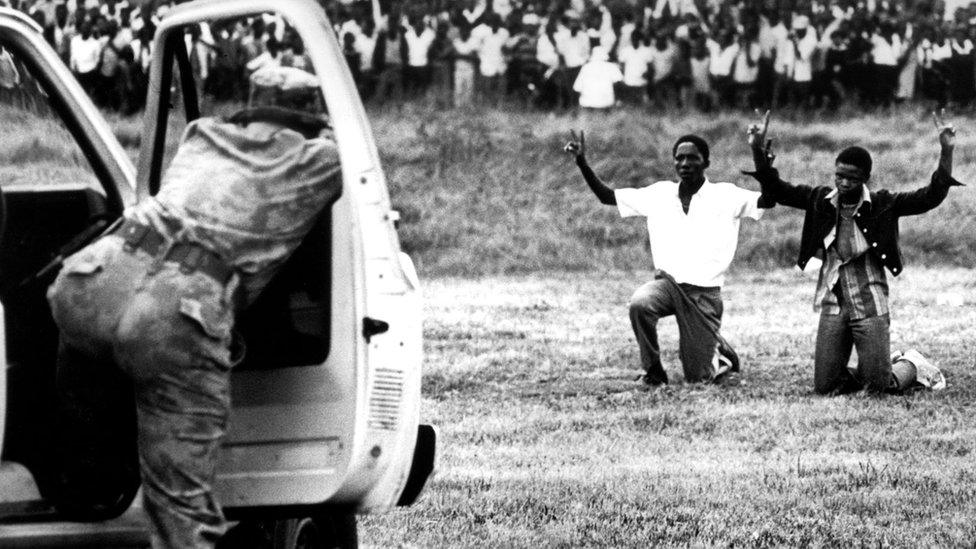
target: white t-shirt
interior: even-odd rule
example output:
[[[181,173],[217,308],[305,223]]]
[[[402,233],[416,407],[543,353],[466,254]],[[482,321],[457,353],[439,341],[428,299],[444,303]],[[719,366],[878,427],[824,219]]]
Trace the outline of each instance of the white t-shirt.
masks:
[[[483,25],[487,29],[487,33],[483,34],[478,50],[478,55],[480,63],[479,70],[482,75],[488,77],[505,74],[507,66],[503,50],[510,36],[508,31],[504,28],[499,28],[497,32],[492,32],[491,28]],[[471,36],[475,36],[474,31]]]
[[[707,287],[721,286],[736,249],[741,218],[760,219],[763,213],[757,204],[760,193],[741,188],[729,183],[712,183],[707,180],[700,190],[692,197],[688,213],[684,214],[678,194],[679,183],[670,181],[660,181],[646,187],[619,189],[614,192],[621,217],[646,216],[651,250],[655,267],[671,274],[678,282]]]
[[[669,41],[664,50],[660,50],[655,46],[650,47],[650,60],[653,70],[653,78],[654,82],[658,82],[668,77],[673,71],[678,53],[677,45]]]
[[[758,42],[749,42],[744,49],[740,44],[734,63],[733,80],[737,83],[743,84],[754,83],[758,76],[758,62],[761,55],[761,48]],[[750,67],[747,57],[752,61],[753,65]]]
[[[623,83],[628,86],[635,87],[645,86],[647,82],[646,74],[651,60],[651,48],[642,44],[636,48],[629,46],[621,50],[619,55],[619,59],[623,67]]]
[[[556,46],[559,53],[562,54],[565,64],[569,68],[581,67],[589,58],[590,54],[590,40],[586,33],[582,31],[578,32],[574,37],[569,31],[556,35],[557,42]]]
[[[798,40],[794,53],[793,70],[793,80],[797,82],[808,82],[812,80],[812,59],[818,43],[817,37],[813,29],[809,29],[804,37]],[[788,42],[788,47],[792,48],[792,44]]]
[[[716,41],[710,39],[706,42],[710,53],[710,64],[709,66],[710,74],[716,77],[726,77],[730,76],[735,59],[739,52],[739,45],[735,43],[723,48]]]
[[[435,38],[435,33],[432,28],[427,27],[418,35],[412,26],[405,30],[404,35],[408,51],[408,65],[412,67],[424,67],[428,65],[428,56],[431,45]]]
[[[931,60],[935,62],[944,62],[952,57],[952,49],[950,40],[947,40],[941,45],[937,43],[933,45],[931,55]]]
[[[794,52],[792,44],[788,37],[789,31],[781,21],[780,23],[770,29],[770,31],[774,39],[776,52],[774,64],[774,71],[779,74],[791,76],[793,71],[794,57]]]
[[[102,47],[98,40],[92,37],[86,40],[80,34],[71,39],[71,46],[70,66],[74,71],[83,74],[93,71],[97,68]]]
[[[619,40],[617,42],[617,55],[619,59],[624,50],[632,47],[632,38],[633,32],[636,28],[635,24],[631,22],[621,24]]]
[[[556,46],[549,38],[549,36],[544,33],[541,34],[537,43],[536,57],[539,62],[552,69],[558,67],[559,63],[559,55],[557,51]]]
[[[365,72],[373,69],[373,58],[378,37],[381,33],[377,32],[372,37],[364,33],[360,33],[356,36],[355,45],[355,49],[360,55],[360,69]]]
[[[896,66],[902,49],[901,41],[899,35],[893,35],[890,43],[882,36],[878,34],[874,34],[871,38],[872,47],[871,54],[873,63],[877,65]]]
[[[609,108],[615,104],[614,84],[621,81],[623,77],[617,64],[607,61],[591,61],[583,65],[574,84],[574,90],[580,93],[579,103],[581,107],[594,108]]]

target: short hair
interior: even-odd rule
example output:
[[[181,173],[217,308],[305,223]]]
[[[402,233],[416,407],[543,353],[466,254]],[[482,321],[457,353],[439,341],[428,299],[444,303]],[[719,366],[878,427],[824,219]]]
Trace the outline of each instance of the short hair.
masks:
[[[846,148],[839,153],[836,159],[835,163],[842,163],[852,165],[862,170],[866,177],[870,175],[872,167],[872,159],[870,153],[862,147],[856,146],[852,146]]]
[[[697,135],[689,134],[678,138],[673,145],[672,156],[673,158],[676,154],[678,146],[683,143],[690,143],[695,146],[702,156],[705,162],[709,162],[709,147],[706,141]]]

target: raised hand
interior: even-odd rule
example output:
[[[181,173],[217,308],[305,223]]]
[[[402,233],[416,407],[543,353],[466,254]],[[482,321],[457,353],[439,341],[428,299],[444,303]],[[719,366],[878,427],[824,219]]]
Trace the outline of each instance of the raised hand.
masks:
[[[944,109],[940,109],[938,112],[933,111],[932,115],[939,137],[940,144],[943,149],[950,149],[954,147],[955,143],[955,130],[953,124],[944,122],[944,117],[945,113]]]
[[[585,158],[585,136],[582,129],[577,137],[575,130],[571,130],[571,139],[564,147],[564,151],[578,158]]]
[[[941,148],[939,162],[940,168],[947,174],[951,175],[952,171],[953,155],[955,140],[955,130],[953,125],[944,121],[944,109],[940,109],[940,112],[933,111],[933,121],[939,134],[939,140]]]
[[[761,123],[757,124],[750,124],[747,129],[748,142],[753,153],[754,160],[757,168],[771,167],[775,157],[771,150],[772,142],[766,138],[769,124],[770,112],[768,109],[762,116],[756,108],[756,115],[761,118]]]

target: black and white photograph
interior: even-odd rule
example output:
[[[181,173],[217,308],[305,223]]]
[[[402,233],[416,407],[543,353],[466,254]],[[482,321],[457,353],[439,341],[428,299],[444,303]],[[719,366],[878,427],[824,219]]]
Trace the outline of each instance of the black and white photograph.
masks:
[[[976,0],[0,0],[0,549],[315,549],[756,547],[974,547],[976,537]]]

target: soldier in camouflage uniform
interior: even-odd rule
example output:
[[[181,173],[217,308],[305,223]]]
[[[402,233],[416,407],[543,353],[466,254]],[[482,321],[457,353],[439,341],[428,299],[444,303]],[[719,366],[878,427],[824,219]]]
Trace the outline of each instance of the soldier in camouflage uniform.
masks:
[[[112,435],[102,434],[111,412],[91,386],[121,370],[134,388],[140,474],[155,547],[211,547],[225,531],[224,518],[212,493],[217,451],[225,432],[230,403],[229,378],[232,367],[241,358],[231,332],[237,312],[255,298],[310,230],[318,216],[341,192],[340,164],[335,143],[326,131],[299,133],[265,110],[261,116],[236,116],[229,120],[206,118],[190,123],[158,194],[127,210],[115,230],[68,258],[47,296],[62,337],[59,352],[59,388],[62,398],[62,438],[66,453],[65,493],[97,507],[98,482],[111,484],[115,462],[84,455],[91,452],[106,454],[100,444],[112,446]]]

